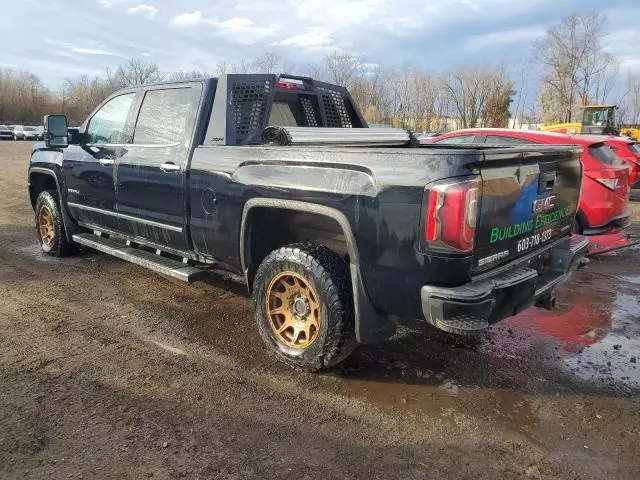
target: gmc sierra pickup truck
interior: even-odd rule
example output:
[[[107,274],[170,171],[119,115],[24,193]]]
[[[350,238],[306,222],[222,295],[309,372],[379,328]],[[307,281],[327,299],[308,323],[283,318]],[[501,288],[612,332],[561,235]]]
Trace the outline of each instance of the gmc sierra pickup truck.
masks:
[[[257,328],[272,354],[291,365],[314,372],[345,360],[358,343],[372,343],[392,336],[398,318],[422,318],[429,324],[457,335],[481,332],[491,324],[531,306],[553,307],[554,287],[566,278],[584,254],[588,242],[570,234],[581,186],[580,149],[572,146],[423,147],[405,130],[369,128],[346,89],[304,77],[238,74],[212,79],[126,88],[108,97],[79,128],[70,129],[63,115],[47,115],[45,142],[34,145],[28,175],[28,187],[41,249],[57,257],[73,252],[80,246],[99,250],[181,280],[194,281],[209,270],[226,270],[244,281],[254,299]]]

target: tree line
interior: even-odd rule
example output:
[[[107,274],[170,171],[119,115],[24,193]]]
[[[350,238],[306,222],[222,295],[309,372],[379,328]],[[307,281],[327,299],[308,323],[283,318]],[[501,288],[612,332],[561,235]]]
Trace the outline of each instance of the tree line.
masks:
[[[106,96],[120,88],[162,81],[177,81],[215,76],[225,73],[286,73],[310,76],[347,87],[369,123],[382,123],[418,131],[442,131],[473,127],[507,127],[512,117],[521,125],[577,121],[580,105],[612,101],[619,104],[621,117],[628,123],[640,123],[640,74],[629,74],[627,79],[620,79],[618,60],[604,48],[607,31],[607,18],[601,14],[575,14],[548,28],[545,34],[532,45],[532,67],[523,69],[518,76],[504,64],[477,63],[439,72],[419,67],[396,67],[365,63],[356,56],[336,51],[328,53],[319,64],[297,65],[273,52],[267,52],[252,60],[242,59],[235,63],[219,62],[210,71],[164,72],[158,64],[133,59],[115,68],[105,68],[103,75],[91,77],[86,75],[66,79],[61,91],[52,91],[33,73],[0,69],[0,123],[39,124],[46,113],[55,112],[65,113],[73,124],[80,124]],[[531,69],[541,74],[537,87],[531,87]],[[617,99],[611,97],[615,91],[622,92]]]

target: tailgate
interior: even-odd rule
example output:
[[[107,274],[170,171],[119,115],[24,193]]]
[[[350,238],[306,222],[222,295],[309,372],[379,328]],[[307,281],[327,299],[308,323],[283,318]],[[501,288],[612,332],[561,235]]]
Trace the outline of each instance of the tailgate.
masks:
[[[579,199],[582,169],[580,161],[581,148],[573,146],[526,146],[509,149],[503,148],[485,152],[485,158],[481,166],[482,192],[476,241],[474,272],[484,271],[503,264],[541,248],[558,238],[569,234]]]

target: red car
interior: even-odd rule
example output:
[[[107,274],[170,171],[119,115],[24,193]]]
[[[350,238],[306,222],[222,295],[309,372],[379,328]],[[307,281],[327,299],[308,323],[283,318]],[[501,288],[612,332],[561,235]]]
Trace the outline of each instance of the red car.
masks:
[[[609,138],[604,136],[578,135],[570,136],[566,134],[486,128],[460,130],[435,137],[421,140],[422,144],[449,144],[453,145],[476,144],[512,145],[523,144],[573,144],[582,146],[584,150],[581,159],[583,166],[583,180],[579,208],[574,226],[574,232],[586,235],[602,234],[614,228],[626,227],[630,221],[628,206],[630,190],[629,185],[629,169],[605,142]]]
[[[634,140],[623,137],[609,136],[604,140],[606,144],[608,144],[620,159],[628,165],[630,171],[629,176],[630,184],[632,188],[636,188],[640,187],[640,144]]]

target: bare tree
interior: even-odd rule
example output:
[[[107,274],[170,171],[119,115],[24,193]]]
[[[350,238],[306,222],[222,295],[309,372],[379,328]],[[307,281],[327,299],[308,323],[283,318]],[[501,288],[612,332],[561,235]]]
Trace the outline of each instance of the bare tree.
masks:
[[[223,61],[219,61],[216,65],[215,72],[216,76],[220,76],[229,72],[230,68],[230,66],[227,62]]]
[[[603,40],[606,35],[606,17],[601,13],[581,14],[574,14],[567,17],[558,24],[548,28],[545,36],[534,43],[534,56],[543,69],[543,95],[547,108],[558,107],[544,113],[549,120],[570,122],[574,117],[577,104],[586,105],[592,101],[592,97],[603,96],[602,89],[609,90],[603,82],[603,78],[610,74],[611,70],[617,68],[615,58],[603,51]]]
[[[367,120],[375,123],[379,122],[382,109],[382,104],[384,93],[382,86],[382,78],[384,71],[378,66],[377,66],[363,73],[353,80],[350,88],[350,92],[354,100],[366,117],[366,112],[369,111],[372,118],[376,120]]]
[[[454,114],[459,118],[460,128],[471,128],[489,124],[497,126],[506,126],[501,119],[498,123],[497,118],[508,118],[508,109],[513,90],[511,82],[507,80],[506,71],[503,67],[495,68],[484,66],[474,67],[450,71],[443,77],[442,86],[447,95]],[[490,114],[489,118],[482,117]]]
[[[131,59],[125,64],[118,66],[114,72],[111,68],[107,67],[106,72],[109,83],[118,88],[147,84],[161,81],[165,78],[165,74],[161,72],[159,66],[154,63],[147,63],[137,59]]]
[[[37,124],[42,123],[42,116],[49,111],[57,108],[55,98],[42,82],[39,77],[29,72],[0,68],[0,123]]]
[[[181,81],[185,81],[197,79],[209,78],[213,76],[205,71],[194,70],[190,71],[182,71],[174,72],[168,75],[168,80],[177,82]]]
[[[634,73],[629,73],[627,80],[627,88],[628,90],[626,102],[624,102],[627,107],[628,115],[627,114],[628,122],[633,125],[640,125],[640,74]]]
[[[62,97],[64,105],[64,110],[72,123],[75,124],[81,123],[99,104],[106,97],[117,88],[103,78],[95,77],[93,78],[83,75],[76,78],[66,78],[62,93]]]
[[[321,80],[325,80],[327,76],[327,72],[325,67],[323,64],[315,63],[315,62],[308,65],[307,70],[309,71],[309,75],[314,78]]]
[[[292,61],[287,59],[282,59],[280,65],[280,73],[296,74],[296,66],[295,62]]]
[[[282,62],[282,57],[276,53],[272,52],[266,52],[254,60],[252,65],[256,72],[269,74],[274,73],[279,73],[278,71]]]
[[[326,55],[324,59],[324,68],[326,72],[328,81],[348,88],[362,67],[360,60],[355,56],[334,51]]]
[[[242,74],[251,73],[253,70],[253,63],[245,59],[241,59],[239,62],[232,64],[230,69],[232,73],[237,73]]]

